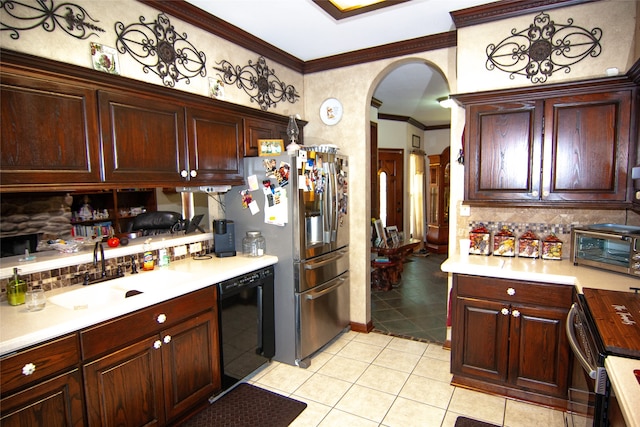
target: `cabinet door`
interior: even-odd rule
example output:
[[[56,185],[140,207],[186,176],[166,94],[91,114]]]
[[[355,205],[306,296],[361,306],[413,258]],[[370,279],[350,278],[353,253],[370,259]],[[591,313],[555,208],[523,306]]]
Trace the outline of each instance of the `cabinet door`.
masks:
[[[498,302],[464,298],[456,298],[456,309],[452,327],[452,373],[461,375],[499,382],[505,381],[507,377],[509,326],[509,316],[502,312],[508,305]]]
[[[170,420],[181,414],[198,403],[203,402],[221,388],[221,378],[217,321],[217,313],[212,310],[201,314],[161,333],[163,344],[162,348],[163,360],[164,385],[167,419]]]
[[[467,117],[468,125],[467,134],[468,154],[466,162],[466,176],[465,199],[471,201],[499,200],[510,201],[525,201],[538,200],[540,187],[542,102],[521,102],[486,105],[474,105],[469,108]]]
[[[182,181],[181,172],[186,169],[186,151],[185,140],[184,107],[175,104],[166,99],[156,99],[140,95],[106,92],[99,92],[99,99],[101,128],[106,182],[135,184],[136,188],[142,185],[152,186],[178,184]]]
[[[243,145],[244,149],[244,157],[255,157],[259,156],[258,141],[260,139],[280,139],[281,137],[276,128],[275,124],[270,122],[251,118],[247,118],[245,121],[245,140]],[[285,136],[286,134],[286,126],[285,128]]]
[[[566,398],[567,393],[569,369],[569,349],[564,326],[568,310],[525,306],[512,306],[511,311],[510,346],[509,353],[509,382],[522,389],[538,392],[548,396],[555,396],[561,398]]]
[[[4,186],[10,185],[51,184],[59,185],[95,183],[100,182],[100,172],[98,126],[95,91],[90,88],[53,81],[48,81],[2,73],[0,88],[0,100],[2,123],[0,130],[1,149],[0,164],[0,183]]]
[[[187,108],[187,121],[189,144],[189,175],[192,182],[205,184],[214,183],[243,183],[243,166],[240,153],[244,138],[242,118],[236,115],[226,114],[213,110]]]
[[[27,389],[4,398],[0,402],[0,424],[4,427],[42,426],[59,427],[81,427],[85,426],[84,413],[84,403],[82,389],[82,380],[78,368],[69,372],[39,383]]]
[[[613,92],[551,98],[545,101],[545,124],[543,178],[543,199],[549,201],[613,201],[623,202],[627,200],[627,172],[629,165],[631,98],[630,91]]]
[[[142,426],[165,425],[163,392],[161,343],[158,336],[153,336],[83,366],[87,412],[90,426]]]

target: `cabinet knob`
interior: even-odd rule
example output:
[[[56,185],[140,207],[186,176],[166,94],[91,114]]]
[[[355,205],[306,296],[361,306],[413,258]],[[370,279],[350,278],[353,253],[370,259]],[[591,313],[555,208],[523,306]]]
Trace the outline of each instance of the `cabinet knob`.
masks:
[[[509,310],[506,308],[502,308],[501,313],[502,314],[506,316],[507,315],[509,315]]]
[[[154,341],[153,347],[156,349],[158,349],[162,346],[162,342],[159,340],[155,340],[157,341]]]
[[[32,375],[35,371],[36,370],[36,366],[32,363],[26,363],[22,369],[22,374],[26,376]]]
[[[550,194],[551,193],[547,190],[544,190],[543,193],[543,197],[545,197],[545,198],[549,196]]]
[[[533,192],[531,193],[533,197],[538,197],[539,193],[537,190],[533,190],[535,191],[531,191]]]
[[[197,175],[197,171],[195,170],[191,170],[190,172],[190,176],[193,178],[195,178]]]
[[[512,312],[512,316],[516,318],[520,316],[520,312],[517,310],[513,310]]]
[[[157,322],[161,324],[165,322],[167,318],[168,317],[164,314],[159,314],[157,317]]]
[[[181,177],[183,178],[187,178],[189,174],[188,174],[187,170],[182,170],[180,173]]]
[[[164,343],[166,344],[170,343],[172,338],[171,337],[170,335],[166,335],[163,339]]]
[[[515,295],[516,292],[514,288],[510,287],[506,290],[507,294],[511,296]]]

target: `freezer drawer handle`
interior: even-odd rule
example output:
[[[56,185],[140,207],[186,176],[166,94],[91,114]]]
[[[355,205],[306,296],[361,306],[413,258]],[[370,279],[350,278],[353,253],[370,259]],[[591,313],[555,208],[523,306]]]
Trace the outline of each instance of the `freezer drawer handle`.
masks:
[[[312,270],[323,266],[327,264],[333,263],[336,259],[343,257],[347,252],[348,251],[339,251],[337,255],[334,257],[325,260],[312,263],[305,264],[304,268],[306,269],[304,270]]]
[[[333,291],[338,287],[342,285],[342,284],[347,279],[342,277],[336,280],[340,282],[323,290],[313,294],[306,295],[306,299],[308,300],[312,300],[316,299]]]
[[[570,346],[583,368],[588,374],[591,379],[596,379],[597,375],[595,367],[591,366],[590,364],[580,350],[574,328],[574,320],[577,314],[577,309],[574,302],[569,312],[566,322],[566,330],[568,341]]]

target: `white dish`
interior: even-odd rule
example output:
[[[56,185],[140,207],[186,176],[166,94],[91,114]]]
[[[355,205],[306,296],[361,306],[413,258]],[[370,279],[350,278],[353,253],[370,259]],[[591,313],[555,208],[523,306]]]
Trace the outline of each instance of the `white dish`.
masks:
[[[343,109],[342,105],[338,99],[334,98],[329,98],[323,102],[320,108],[320,117],[323,123],[327,125],[334,125],[338,123],[341,119],[343,114]]]

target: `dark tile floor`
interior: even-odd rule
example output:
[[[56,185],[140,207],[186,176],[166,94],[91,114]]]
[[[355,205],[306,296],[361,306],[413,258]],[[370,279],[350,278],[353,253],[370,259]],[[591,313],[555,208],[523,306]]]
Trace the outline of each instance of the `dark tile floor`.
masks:
[[[447,254],[430,254],[426,257],[414,256],[408,257],[405,263],[400,284],[389,291],[378,291],[372,289],[371,296],[372,319],[374,330],[392,335],[411,338],[426,342],[444,343],[446,335],[447,299],[447,275],[440,270],[440,266],[447,258]]]

